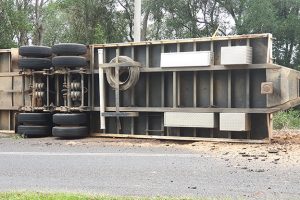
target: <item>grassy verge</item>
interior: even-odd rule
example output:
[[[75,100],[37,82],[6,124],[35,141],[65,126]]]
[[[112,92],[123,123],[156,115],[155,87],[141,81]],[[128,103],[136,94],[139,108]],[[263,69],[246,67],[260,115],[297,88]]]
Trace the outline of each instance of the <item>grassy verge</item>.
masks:
[[[291,109],[286,111],[281,111],[277,113],[274,114],[273,123],[274,130],[275,129],[279,130],[282,129],[300,129],[300,111],[298,110]]]
[[[134,198],[125,197],[121,197],[101,196],[90,195],[76,194],[56,193],[43,193],[25,192],[10,192],[6,193],[0,193],[0,200],[125,200],[134,199]]]
[[[51,193],[29,192],[0,192],[0,200],[134,200],[186,200],[192,200],[192,198],[179,198],[157,197],[150,198],[132,197],[123,197],[103,196],[87,195],[79,194],[75,194],[69,193],[71,194],[63,193]],[[204,200],[211,200],[215,199],[219,200],[224,199],[229,199],[227,198],[197,198],[195,199]]]

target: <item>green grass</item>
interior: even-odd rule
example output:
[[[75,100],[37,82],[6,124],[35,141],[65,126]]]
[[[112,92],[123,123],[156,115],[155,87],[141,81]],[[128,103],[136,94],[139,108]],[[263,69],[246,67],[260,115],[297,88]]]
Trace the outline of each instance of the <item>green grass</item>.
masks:
[[[150,198],[132,197],[123,197],[103,196],[89,195],[66,193],[51,193],[31,192],[4,192],[0,193],[0,200],[133,200],[185,200],[191,200],[195,199],[204,200],[212,200],[217,199],[215,200],[231,199],[229,198],[205,198],[207,197],[201,198],[179,198],[157,197]]]
[[[298,110],[291,109],[286,111],[281,111],[277,113],[274,114],[273,121],[273,125],[274,129],[280,130],[281,129],[300,129],[300,111]]]

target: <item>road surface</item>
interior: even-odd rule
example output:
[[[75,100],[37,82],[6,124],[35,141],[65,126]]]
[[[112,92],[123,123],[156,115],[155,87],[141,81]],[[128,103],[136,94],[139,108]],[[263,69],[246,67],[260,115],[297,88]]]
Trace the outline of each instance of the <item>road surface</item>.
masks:
[[[300,197],[300,170],[299,145],[287,146],[243,145],[200,143],[185,143],[163,142],[147,140],[90,139],[78,140],[57,140],[53,138],[33,139],[0,138],[0,191],[47,191],[72,192],[124,196],[152,196],[193,197],[249,198],[254,199],[296,199]],[[267,152],[271,147],[277,151]]]

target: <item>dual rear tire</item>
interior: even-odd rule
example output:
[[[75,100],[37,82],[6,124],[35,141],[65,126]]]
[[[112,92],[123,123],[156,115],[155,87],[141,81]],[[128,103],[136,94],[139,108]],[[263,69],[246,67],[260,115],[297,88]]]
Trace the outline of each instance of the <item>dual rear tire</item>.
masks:
[[[50,47],[42,46],[23,46],[19,48],[19,55],[23,57],[19,59],[19,63],[18,64],[19,68],[27,69],[40,70],[45,69],[49,69],[53,66],[52,65],[51,59],[47,58],[52,56],[52,50]]]
[[[17,134],[21,135],[25,137],[44,137],[51,136],[51,127],[52,129],[52,136],[67,139],[74,139],[88,137],[89,131],[87,124],[88,122],[86,113],[58,113],[53,115],[53,116],[49,113],[19,113],[17,120],[18,124],[17,129]],[[53,123],[56,125],[52,128]]]
[[[57,137],[67,139],[74,139],[87,137],[89,133],[89,130],[87,124],[88,120],[87,119],[87,115],[84,113],[67,113],[69,114],[63,113],[58,113],[53,115],[53,122],[55,125],[52,129],[52,133],[54,137]]]
[[[59,68],[65,67],[71,69],[73,69],[87,66],[87,62],[86,58],[81,56],[87,53],[87,48],[85,45],[73,43],[63,43],[61,44],[57,44],[52,47],[52,51],[56,56],[52,58],[52,63],[54,67]]]
[[[44,137],[51,136],[52,118],[52,117],[50,113],[19,113],[17,120],[18,124],[17,130],[17,134],[27,137]]]
[[[87,61],[85,57],[79,56],[87,53],[87,48],[85,45],[72,43],[58,44],[53,46],[52,48],[44,46],[23,46],[19,48],[19,55],[23,57],[19,59],[19,68],[36,70],[49,69],[53,66],[58,68],[65,67],[72,69],[79,67],[83,67],[87,66]],[[52,59],[48,59],[52,56],[52,53],[58,55]]]

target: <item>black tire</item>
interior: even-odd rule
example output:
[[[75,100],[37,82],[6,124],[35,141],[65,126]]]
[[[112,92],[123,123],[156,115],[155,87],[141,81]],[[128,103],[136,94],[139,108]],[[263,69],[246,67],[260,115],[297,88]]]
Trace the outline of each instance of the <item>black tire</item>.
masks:
[[[55,126],[52,130],[52,135],[55,137],[63,138],[67,139],[80,138],[87,137],[88,135],[88,130],[87,126],[77,126],[71,127]]]
[[[57,44],[52,47],[52,50],[54,54],[62,56],[76,56],[86,54],[87,50],[87,48],[86,46],[82,44],[70,43],[63,43],[61,44]]]
[[[18,123],[22,124],[39,125],[52,125],[52,117],[50,113],[19,113],[18,116]]]
[[[21,46],[19,49],[19,55],[26,57],[30,57],[39,58],[49,57],[52,56],[52,49],[50,47],[42,46]]]
[[[86,58],[78,56],[57,56],[52,59],[52,63],[54,67],[66,67],[70,68],[83,67],[87,66],[87,63]]]
[[[23,58],[19,59],[19,64],[18,62],[19,68],[30,69],[48,69],[52,67],[52,63],[50,59],[46,58]]]
[[[18,134],[23,135],[27,137],[43,137],[50,136],[51,134],[51,128],[48,126],[41,126],[23,125],[19,125],[17,131]]]
[[[62,113],[58,113],[53,115],[53,123],[59,125],[82,125],[87,123],[87,115],[84,113],[68,113],[70,114]]]

